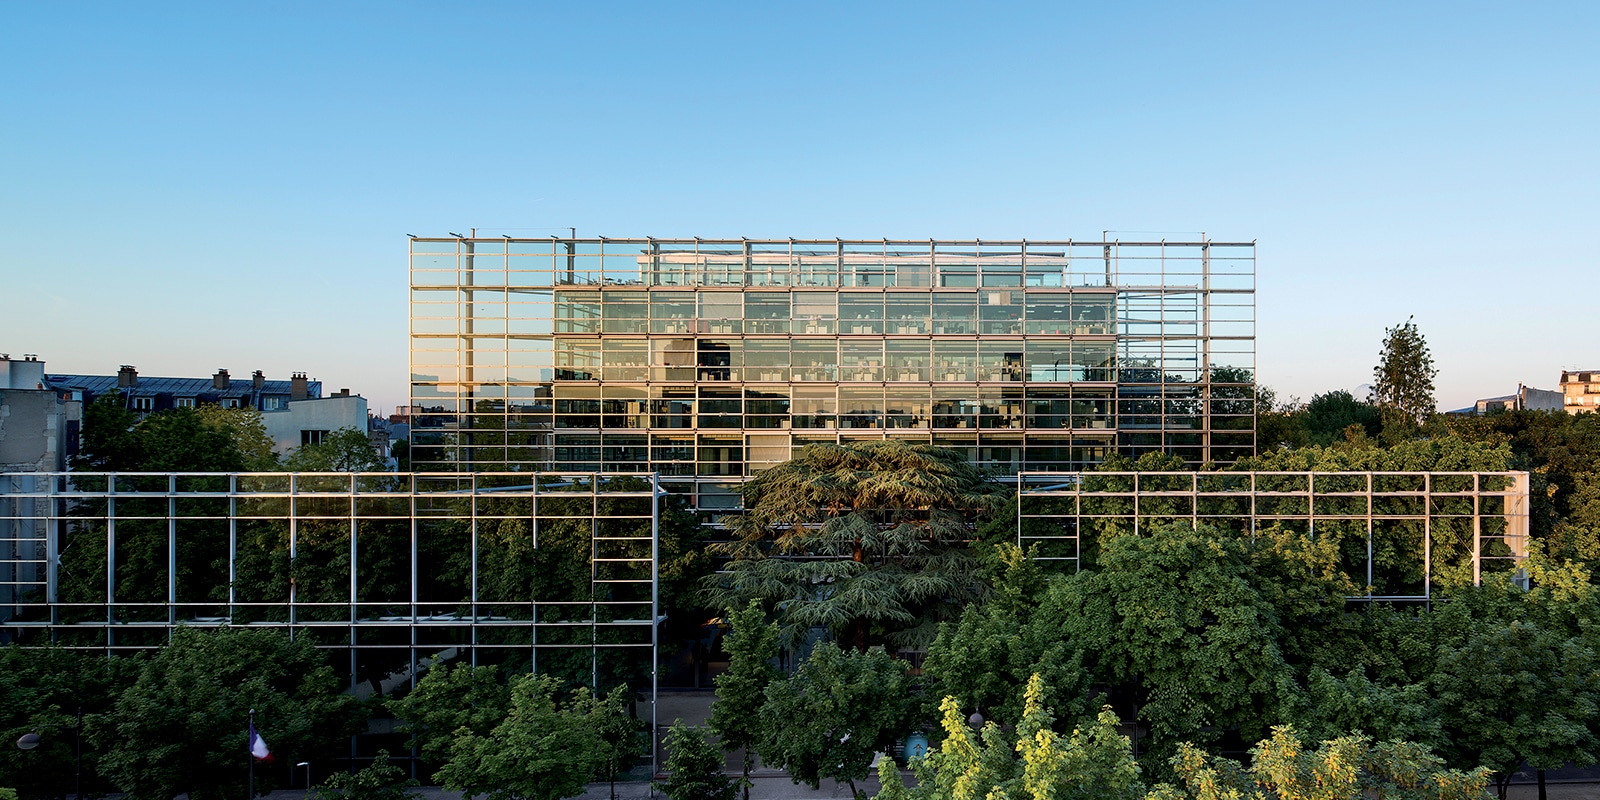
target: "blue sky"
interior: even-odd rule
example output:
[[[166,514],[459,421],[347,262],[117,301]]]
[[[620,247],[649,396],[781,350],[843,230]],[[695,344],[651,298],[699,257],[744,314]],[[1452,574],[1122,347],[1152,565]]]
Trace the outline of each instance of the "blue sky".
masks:
[[[348,386],[386,410],[406,399],[405,237],[466,230],[536,234],[567,228],[609,236],[1097,238],[1104,229],[1259,241],[1259,372],[1284,397],[1354,387],[1369,380],[1385,328],[1413,315],[1434,350],[1442,408],[1530,385],[1554,389],[1561,368],[1600,368],[1600,275],[1590,234],[1599,215],[1600,5],[1572,4],[862,4],[43,4],[10,3],[0,12],[0,352],[41,354],[53,371],[109,374],[126,362],[151,375],[308,371],[331,389]]]

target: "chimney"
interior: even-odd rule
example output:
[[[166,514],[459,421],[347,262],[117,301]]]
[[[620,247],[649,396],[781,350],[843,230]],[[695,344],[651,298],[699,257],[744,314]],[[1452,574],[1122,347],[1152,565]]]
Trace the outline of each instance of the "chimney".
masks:
[[[332,395],[334,397],[350,397],[350,390],[347,388],[341,388],[338,392]]]
[[[121,365],[117,376],[119,388],[131,388],[137,385],[137,372],[135,366],[125,365]]]
[[[231,387],[231,383],[227,369],[219,369],[213,377],[213,388],[219,390],[226,390]]]
[[[261,370],[257,370],[252,375],[252,388],[257,391],[262,390],[264,383],[264,375]]]
[[[307,399],[308,394],[308,390],[306,374],[302,372],[294,372],[291,378],[291,401],[303,400]]]

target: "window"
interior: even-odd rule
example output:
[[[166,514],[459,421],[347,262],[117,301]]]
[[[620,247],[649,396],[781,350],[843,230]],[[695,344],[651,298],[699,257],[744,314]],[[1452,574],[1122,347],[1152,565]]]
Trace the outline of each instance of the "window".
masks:
[[[283,398],[274,396],[263,398],[262,404],[264,410],[272,411],[283,408]]]
[[[174,406],[180,408],[193,408],[195,405],[195,398],[191,397],[179,397],[174,399]]]
[[[142,397],[135,397],[130,400],[132,410],[142,412],[150,412],[153,408],[153,397],[144,396]]]
[[[225,409],[235,409],[239,407],[239,400],[236,398],[223,398],[220,402],[221,407]]]
[[[330,431],[324,430],[317,430],[301,429],[301,445],[320,445],[323,441]]]

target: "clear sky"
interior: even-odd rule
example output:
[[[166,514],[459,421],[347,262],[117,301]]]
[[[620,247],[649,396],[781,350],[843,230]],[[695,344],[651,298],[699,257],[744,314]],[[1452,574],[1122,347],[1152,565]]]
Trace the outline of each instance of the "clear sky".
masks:
[[[1105,229],[1258,241],[1260,380],[1291,397],[1367,383],[1386,327],[1414,315],[1435,356],[1442,409],[1529,385],[1554,389],[1562,368],[1600,368],[1600,273],[1591,236],[1600,213],[1600,3],[1048,3],[566,3],[9,3],[0,8],[0,352],[40,354],[51,371],[108,374],[125,362],[149,376],[309,372],[330,390],[348,386],[385,410],[406,400],[406,237],[467,230],[536,235],[572,226],[582,235],[1097,239]]]

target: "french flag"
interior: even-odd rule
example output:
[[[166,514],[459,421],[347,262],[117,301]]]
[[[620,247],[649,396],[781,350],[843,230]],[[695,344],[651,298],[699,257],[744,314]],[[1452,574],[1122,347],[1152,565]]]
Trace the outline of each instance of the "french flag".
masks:
[[[266,762],[271,760],[272,756],[266,743],[255,728],[252,720],[249,725],[249,730],[248,741],[250,754],[257,760]]]

